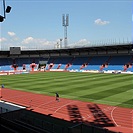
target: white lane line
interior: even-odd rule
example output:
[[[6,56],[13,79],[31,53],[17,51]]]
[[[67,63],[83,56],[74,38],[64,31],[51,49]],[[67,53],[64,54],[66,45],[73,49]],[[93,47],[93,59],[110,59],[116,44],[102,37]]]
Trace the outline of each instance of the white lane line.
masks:
[[[70,102],[61,106],[56,110],[53,112],[55,113],[59,110],[67,105],[71,104],[72,103],[76,102],[77,101],[74,101]]]
[[[41,108],[39,107],[50,103],[56,100],[52,100],[43,104],[38,105],[40,106],[34,107],[37,108]]]
[[[114,110],[118,107],[114,107],[111,112],[111,117],[116,126],[121,126],[119,125],[118,125],[114,119],[113,114]]]

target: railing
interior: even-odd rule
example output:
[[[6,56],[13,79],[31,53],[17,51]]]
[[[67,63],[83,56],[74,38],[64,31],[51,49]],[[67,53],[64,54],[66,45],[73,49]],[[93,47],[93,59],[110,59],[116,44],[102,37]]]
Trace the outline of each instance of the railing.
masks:
[[[35,50],[50,50],[61,49],[76,48],[94,47],[101,46],[111,46],[120,45],[124,45],[133,44],[133,41],[128,39],[128,38],[126,39],[117,39],[103,40],[86,42],[82,41],[84,42],[76,42],[68,44],[66,47],[59,48],[55,48],[54,45],[55,44],[44,45],[38,44],[40,43],[36,44],[27,44],[26,46],[24,45],[25,46],[21,45],[17,45],[17,46],[12,44],[12,45],[9,46],[8,44],[8,46],[3,43],[3,45],[1,42],[0,49],[2,51],[10,51],[10,47],[20,47],[22,51],[26,51],[26,50],[30,51]]]
[[[71,127],[69,127],[69,133],[122,133],[120,132],[110,131],[110,130],[103,128],[98,127],[91,125],[87,125],[83,123],[80,123]]]
[[[35,133],[39,132],[50,133],[121,133],[119,132],[111,131],[105,128],[102,128],[91,125],[86,124],[82,123],[76,123],[68,122],[46,116],[43,117],[41,114],[41,116],[36,114],[35,113],[24,110],[20,110],[20,111],[9,112],[4,114],[1,114],[1,122],[4,126],[8,126],[7,127],[17,131],[21,131],[29,133],[30,132]]]
[[[8,111],[11,111],[6,108],[0,107],[0,114],[3,113],[10,112]]]

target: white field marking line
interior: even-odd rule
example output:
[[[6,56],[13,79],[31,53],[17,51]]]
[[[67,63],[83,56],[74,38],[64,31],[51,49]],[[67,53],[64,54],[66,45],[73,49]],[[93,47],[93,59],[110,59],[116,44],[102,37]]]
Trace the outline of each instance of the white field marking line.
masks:
[[[13,98],[26,96],[32,95],[34,94],[24,94],[22,95],[12,96],[8,97],[8,101],[9,100]]]
[[[45,110],[54,109],[54,108],[57,108],[57,106],[49,108]],[[76,102],[76,101],[72,101],[72,102]],[[70,104],[68,103],[68,104]],[[71,103],[71,102],[70,103]],[[59,105],[58,106],[59,106]],[[64,105],[63,105],[64,106]],[[60,107],[59,108],[60,108]]]
[[[71,102],[70,102],[66,104],[61,106],[56,110],[53,112],[55,113],[59,110],[67,105],[70,105],[68,104],[73,103],[77,101],[73,101]]]
[[[114,107],[111,112],[111,117],[116,126],[121,126],[119,125],[118,125],[114,119],[113,114],[114,110],[118,107]]]
[[[38,106],[34,108],[38,108],[43,105],[44,105],[48,104],[56,100],[52,100],[46,103],[42,104],[41,104]]]
[[[57,108],[58,107],[52,107],[47,109],[46,110]],[[73,101],[68,103],[67,104],[74,102],[77,102],[75,101]],[[65,105],[66,105],[66,104],[65,103]],[[64,105],[63,104],[63,106],[64,106]],[[60,108],[60,107],[59,106],[59,108]]]
[[[103,112],[105,113],[106,112],[110,112],[108,111],[112,110],[112,106],[109,107],[108,105],[106,108],[101,109],[101,111],[100,111],[99,110],[97,114],[100,114],[98,113],[102,111]],[[86,114],[87,116],[85,118],[85,116],[82,118],[88,119],[94,117],[95,114],[93,112],[92,114],[88,115],[90,114]]]
[[[128,130],[133,130],[133,128],[122,126],[118,126],[121,128],[130,129]]]
[[[58,107],[52,107],[47,109],[46,110],[54,109]]]

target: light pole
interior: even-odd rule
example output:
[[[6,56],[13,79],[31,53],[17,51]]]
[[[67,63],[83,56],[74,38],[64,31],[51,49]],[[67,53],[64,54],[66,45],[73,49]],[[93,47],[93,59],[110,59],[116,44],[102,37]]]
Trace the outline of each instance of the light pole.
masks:
[[[9,6],[5,7],[5,0],[3,0],[3,4],[4,16],[0,15],[0,22],[3,22],[6,17],[6,13],[10,13],[11,9],[11,7]]]
[[[60,42],[60,48],[62,48],[62,41],[63,39],[61,37]]]
[[[69,14],[66,14],[66,17],[65,14],[63,14],[62,19],[62,24],[64,27],[64,46],[66,49],[67,45],[67,26],[69,26]]]

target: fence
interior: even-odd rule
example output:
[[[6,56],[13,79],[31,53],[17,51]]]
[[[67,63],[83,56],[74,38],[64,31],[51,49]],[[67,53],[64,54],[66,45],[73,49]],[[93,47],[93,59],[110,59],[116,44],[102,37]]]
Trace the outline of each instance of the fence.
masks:
[[[120,132],[111,131],[109,130],[104,128],[96,127],[92,125],[87,125],[83,123],[82,123],[75,125],[71,127],[69,127],[69,133],[122,133]]]

